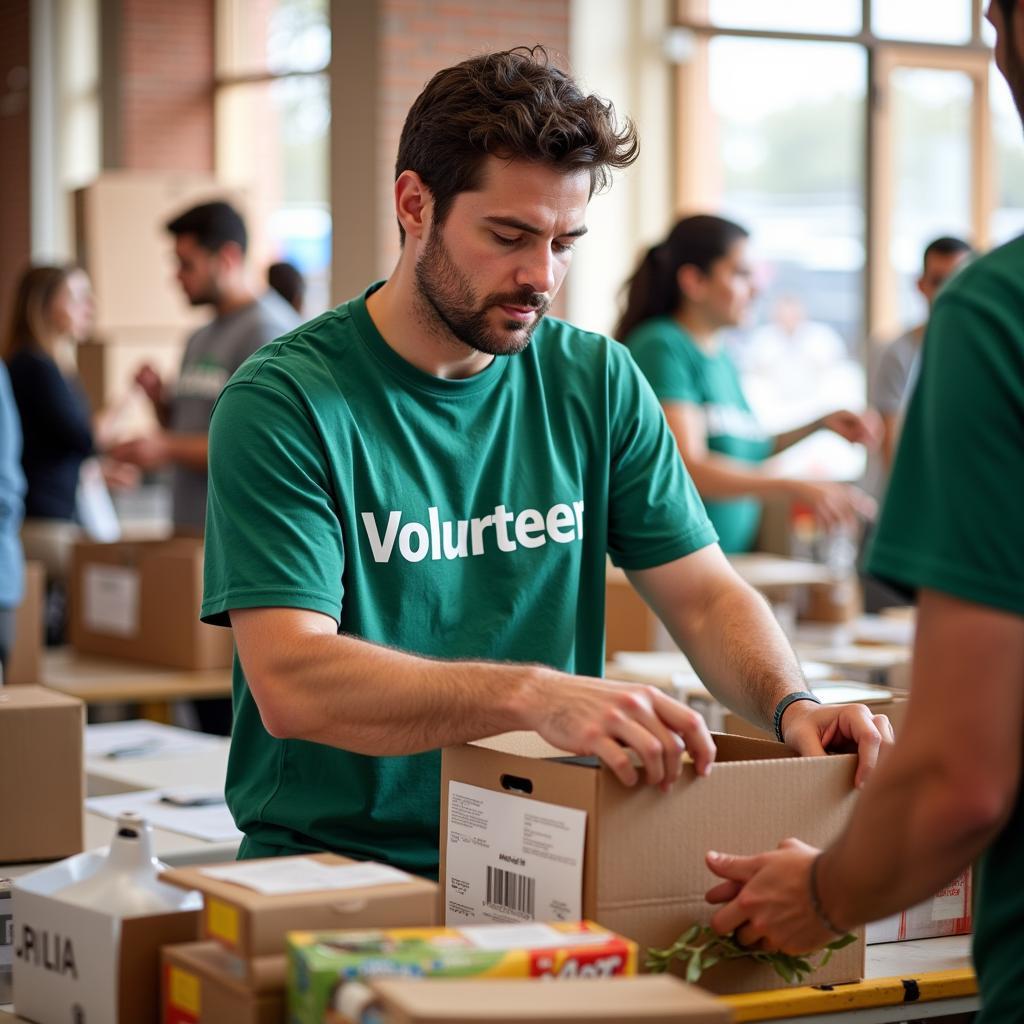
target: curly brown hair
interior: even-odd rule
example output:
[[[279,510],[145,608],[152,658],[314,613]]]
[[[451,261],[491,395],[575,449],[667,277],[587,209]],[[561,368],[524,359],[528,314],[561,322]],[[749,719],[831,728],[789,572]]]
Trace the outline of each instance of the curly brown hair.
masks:
[[[434,197],[434,222],[442,225],[457,194],[479,189],[481,167],[487,155],[545,163],[568,172],[586,168],[591,175],[591,194],[610,185],[611,171],[632,165],[639,153],[639,139],[634,123],[627,117],[620,126],[612,104],[593,94],[585,96],[573,79],[550,62],[547,51],[540,45],[480,55],[435,73],[409,110],[401,135],[396,165],[396,180],[406,169],[417,173]],[[399,224],[400,236],[404,243],[404,231]]]

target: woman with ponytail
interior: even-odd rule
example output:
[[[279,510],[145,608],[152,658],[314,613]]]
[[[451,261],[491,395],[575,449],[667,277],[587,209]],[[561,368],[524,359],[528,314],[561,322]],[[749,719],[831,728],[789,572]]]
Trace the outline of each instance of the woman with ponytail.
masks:
[[[736,368],[717,337],[720,329],[742,324],[754,294],[745,228],[719,217],[702,214],[681,219],[662,243],[650,249],[628,283],[626,308],[615,335],[625,342],[658,396],[683,458],[719,535],[722,549],[729,554],[751,550],[764,498],[783,496],[810,506],[825,527],[874,515],[874,501],[859,490],[843,483],[776,478],[765,472],[763,462],[820,429],[830,429],[851,442],[875,445],[879,428],[870,419],[843,409],[775,437],[766,435],[757,422],[744,395]]]

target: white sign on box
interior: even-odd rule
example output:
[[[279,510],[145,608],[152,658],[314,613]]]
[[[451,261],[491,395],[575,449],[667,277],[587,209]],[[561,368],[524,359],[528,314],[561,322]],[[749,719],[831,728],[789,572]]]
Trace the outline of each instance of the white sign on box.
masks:
[[[526,921],[576,921],[582,917],[583,853],[587,812],[493,791],[454,781],[449,787],[445,892],[445,920],[447,925]]]
[[[90,631],[122,637],[131,637],[139,632],[139,597],[140,583],[138,571],[130,568],[96,564],[89,564],[83,572],[84,593],[83,602],[83,622]]]

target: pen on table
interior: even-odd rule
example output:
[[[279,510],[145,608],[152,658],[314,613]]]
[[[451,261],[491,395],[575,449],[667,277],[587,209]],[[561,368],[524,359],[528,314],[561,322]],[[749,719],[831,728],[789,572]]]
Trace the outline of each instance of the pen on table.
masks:
[[[160,749],[161,744],[155,740],[143,743],[111,749],[102,756],[112,759],[137,757],[156,752]]]

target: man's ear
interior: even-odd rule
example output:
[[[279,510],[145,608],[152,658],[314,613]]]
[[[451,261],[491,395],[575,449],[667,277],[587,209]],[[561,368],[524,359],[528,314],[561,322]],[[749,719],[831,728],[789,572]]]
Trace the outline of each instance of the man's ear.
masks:
[[[232,241],[227,241],[216,251],[220,261],[224,267],[240,267],[244,266],[245,260],[245,255],[240,245],[236,242]]]
[[[422,240],[426,235],[432,222],[433,198],[430,190],[415,171],[405,170],[397,179],[394,186],[396,215],[407,236]]]

